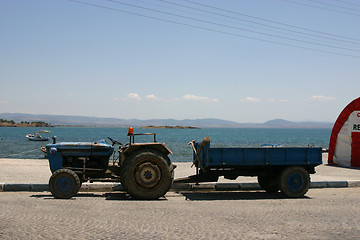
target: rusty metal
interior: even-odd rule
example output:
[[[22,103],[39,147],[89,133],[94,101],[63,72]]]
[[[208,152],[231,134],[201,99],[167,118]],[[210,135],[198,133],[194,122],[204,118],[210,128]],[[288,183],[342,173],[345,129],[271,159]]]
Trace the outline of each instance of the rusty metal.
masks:
[[[159,167],[155,164],[149,161],[150,162],[145,162],[137,166],[135,176],[136,182],[141,186],[147,188],[151,188],[157,185],[160,180],[161,174]]]
[[[153,135],[154,137],[154,143],[158,142],[156,140],[156,133],[141,133],[139,134],[128,134],[129,137],[130,135],[130,144],[134,144],[135,142],[135,136],[146,135]]]

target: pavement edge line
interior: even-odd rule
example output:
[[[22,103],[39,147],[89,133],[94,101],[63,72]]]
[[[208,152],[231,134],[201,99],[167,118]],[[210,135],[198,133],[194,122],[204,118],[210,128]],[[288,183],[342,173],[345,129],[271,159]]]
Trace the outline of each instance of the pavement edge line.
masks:
[[[185,183],[176,183],[171,187],[170,191],[224,191],[249,190],[257,190],[261,189],[258,183],[254,182],[255,183],[207,183],[203,184]],[[0,183],[0,192],[11,191],[27,191],[34,192],[49,191],[48,184],[29,184],[7,183]],[[339,188],[360,187],[360,180],[351,180],[347,181],[319,181],[310,183],[310,189],[319,188]],[[110,191],[108,192],[116,191],[120,191],[124,190],[120,183],[84,183],[81,188],[79,192],[89,192]]]

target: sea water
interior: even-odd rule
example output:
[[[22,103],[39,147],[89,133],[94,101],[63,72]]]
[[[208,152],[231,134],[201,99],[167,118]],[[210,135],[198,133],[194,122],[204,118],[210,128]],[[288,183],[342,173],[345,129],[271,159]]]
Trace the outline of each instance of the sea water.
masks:
[[[259,128],[214,128],[192,129],[147,129],[135,128],[133,133],[156,133],[156,140],[159,142],[164,142],[173,153],[170,157],[173,162],[192,162],[192,148],[186,144],[193,140],[201,142],[203,138],[209,136],[211,139],[211,147],[259,147],[263,144],[280,144],[285,147],[297,146],[301,147],[306,146],[317,146],[327,148],[329,143],[331,129],[281,129]],[[92,142],[104,139],[110,144],[112,143],[106,138],[109,137],[115,139],[124,144],[129,143],[129,138],[127,135],[128,128],[96,127],[64,127],[44,128],[0,127],[0,158],[18,158],[35,159],[44,158],[44,154],[40,151],[40,147],[52,142],[51,136],[57,136],[57,142]],[[29,133],[33,134],[40,130],[48,130],[52,132],[42,134],[43,137],[50,137],[49,142],[42,142],[30,141],[24,136]],[[153,136],[135,136],[135,142],[149,142],[153,141]]]

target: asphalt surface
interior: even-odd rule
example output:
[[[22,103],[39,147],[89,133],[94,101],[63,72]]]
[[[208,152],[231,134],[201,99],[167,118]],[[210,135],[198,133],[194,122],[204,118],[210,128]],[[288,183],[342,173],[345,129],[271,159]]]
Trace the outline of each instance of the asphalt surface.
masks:
[[[165,197],[155,201],[134,201],[122,192],[98,193],[82,193],[69,200],[55,199],[47,192],[0,192],[0,239],[163,239],[217,239],[307,239],[359,239],[360,233],[359,223],[360,219],[360,188],[328,188],[326,189],[312,189],[305,197],[296,199],[284,198],[280,193],[270,194],[263,191],[204,192],[184,192],[180,193],[168,192]]]
[[[285,198],[281,193],[266,193],[258,188],[257,179],[253,177],[240,177],[233,181],[221,178],[218,183],[204,183],[199,185],[175,186],[164,197],[154,201],[137,201],[130,198],[126,193],[121,191],[119,184],[85,183],[78,195],[70,199],[55,199],[48,191],[48,181],[51,175],[48,160],[18,159],[0,159],[0,221],[0,239],[230,239],[358,239],[360,232],[359,226],[360,218],[360,169],[354,169],[330,166],[323,164],[316,168],[317,173],[311,176],[311,188],[303,198]],[[175,170],[175,178],[180,178],[195,174],[195,169],[190,167],[191,163],[174,163],[178,166]],[[323,162],[326,162],[327,156],[323,154]]]
[[[48,182],[51,175],[49,164],[47,159],[0,159],[0,191],[48,191]],[[323,164],[315,168],[317,173],[311,175],[311,188],[356,187],[360,187],[360,169],[346,168],[327,165],[327,154],[323,154]],[[249,189],[253,190],[259,189],[256,177],[239,177],[235,180],[228,180],[221,177],[217,183],[201,183],[200,185],[190,184],[175,184],[172,190],[240,190]],[[117,183],[84,183],[80,191],[106,191],[121,190],[121,185]],[[195,174],[195,168],[191,168],[191,163],[173,163],[178,166],[175,170],[175,179],[189,176]]]

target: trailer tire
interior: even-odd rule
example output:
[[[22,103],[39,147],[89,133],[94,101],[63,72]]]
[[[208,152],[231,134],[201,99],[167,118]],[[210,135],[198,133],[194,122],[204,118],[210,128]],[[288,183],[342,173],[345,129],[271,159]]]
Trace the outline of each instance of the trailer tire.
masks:
[[[308,190],[310,186],[310,177],[308,171],[302,167],[287,167],[289,168],[284,169],[281,174],[280,176],[279,185],[282,193],[288,197],[295,198],[304,196],[305,194]]]
[[[49,189],[52,194],[55,198],[62,199],[69,199],[76,195],[78,192],[80,188],[81,184],[81,182],[78,176],[74,171],[67,169],[59,169],[53,173],[49,180]]]
[[[132,197],[136,199],[152,200],[157,199],[165,195],[166,193],[171,187],[174,177],[173,166],[167,156],[157,151],[149,149],[143,149],[131,155],[124,163],[122,173],[122,184],[124,188],[130,195]]]
[[[271,193],[275,193],[279,191],[280,189],[276,176],[258,176],[258,182],[261,188],[265,190],[266,192]]]

